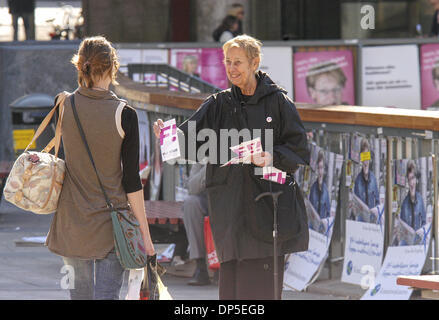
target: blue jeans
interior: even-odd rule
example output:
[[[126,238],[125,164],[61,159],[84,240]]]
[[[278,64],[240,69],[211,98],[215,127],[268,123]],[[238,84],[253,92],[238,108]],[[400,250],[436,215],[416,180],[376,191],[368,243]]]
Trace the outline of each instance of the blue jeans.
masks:
[[[114,249],[103,259],[87,260],[63,257],[64,264],[73,268],[74,272],[74,289],[69,289],[71,300],[119,300],[120,291],[123,281],[124,270],[120,263],[114,250]]]

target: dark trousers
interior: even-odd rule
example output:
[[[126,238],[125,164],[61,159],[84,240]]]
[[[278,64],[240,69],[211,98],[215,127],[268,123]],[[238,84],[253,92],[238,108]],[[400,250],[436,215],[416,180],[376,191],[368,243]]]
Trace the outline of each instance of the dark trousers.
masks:
[[[35,40],[35,18],[34,13],[24,13],[20,14],[12,14],[12,22],[14,31],[13,36],[13,40],[16,41],[18,40],[18,20],[20,16],[22,18],[25,31],[25,34],[26,40]]]
[[[234,260],[225,262],[220,264],[219,277],[219,300],[274,300],[274,288],[273,263],[274,265],[273,256],[268,258],[243,260],[241,261]],[[279,297],[281,297],[283,283],[284,267],[284,256],[278,257],[278,279]]]

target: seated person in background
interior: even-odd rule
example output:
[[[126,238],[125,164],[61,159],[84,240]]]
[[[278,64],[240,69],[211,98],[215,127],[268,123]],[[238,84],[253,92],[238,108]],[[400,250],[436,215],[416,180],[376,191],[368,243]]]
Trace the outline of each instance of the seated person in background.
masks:
[[[205,257],[206,255],[206,251],[204,243],[204,217],[208,215],[207,194],[205,186],[206,166],[200,163],[197,163],[192,165],[188,181],[188,188],[189,194],[186,198],[183,205],[183,219],[189,244],[189,259],[196,259],[196,269],[192,279],[187,283],[190,285],[200,286],[210,284],[209,276]]]

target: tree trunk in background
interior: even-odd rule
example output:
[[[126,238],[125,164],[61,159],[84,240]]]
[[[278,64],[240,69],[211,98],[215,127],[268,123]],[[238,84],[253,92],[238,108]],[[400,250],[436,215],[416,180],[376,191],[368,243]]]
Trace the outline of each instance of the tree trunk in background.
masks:
[[[170,40],[170,17],[169,10],[170,0],[131,0],[127,1],[121,0],[109,0],[105,1],[87,0],[82,0],[82,4],[86,36],[102,35],[113,42],[164,42]]]

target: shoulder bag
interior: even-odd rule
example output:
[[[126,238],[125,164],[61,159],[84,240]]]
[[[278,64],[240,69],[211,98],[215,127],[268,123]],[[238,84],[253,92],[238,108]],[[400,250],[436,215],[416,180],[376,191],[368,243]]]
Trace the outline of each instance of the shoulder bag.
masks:
[[[38,214],[49,214],[56,211],[64,179],[65,169],[65,164],[64,160],[58,158],[58,155],[62,132],[62,121],[64,110],[64,102],[69,93],[63,92],[57,96],[55,105],[43,120],[32,139],[24,151],[16,160],[7,179],[4,190],[4,196],[7,201],[22,209]],[[49,124],[57,108],[60,112],[55,131],[55,136],[41,152],[28,151],[33,142],[37,139]],[[55,146],[55,155],[49,153]]]

